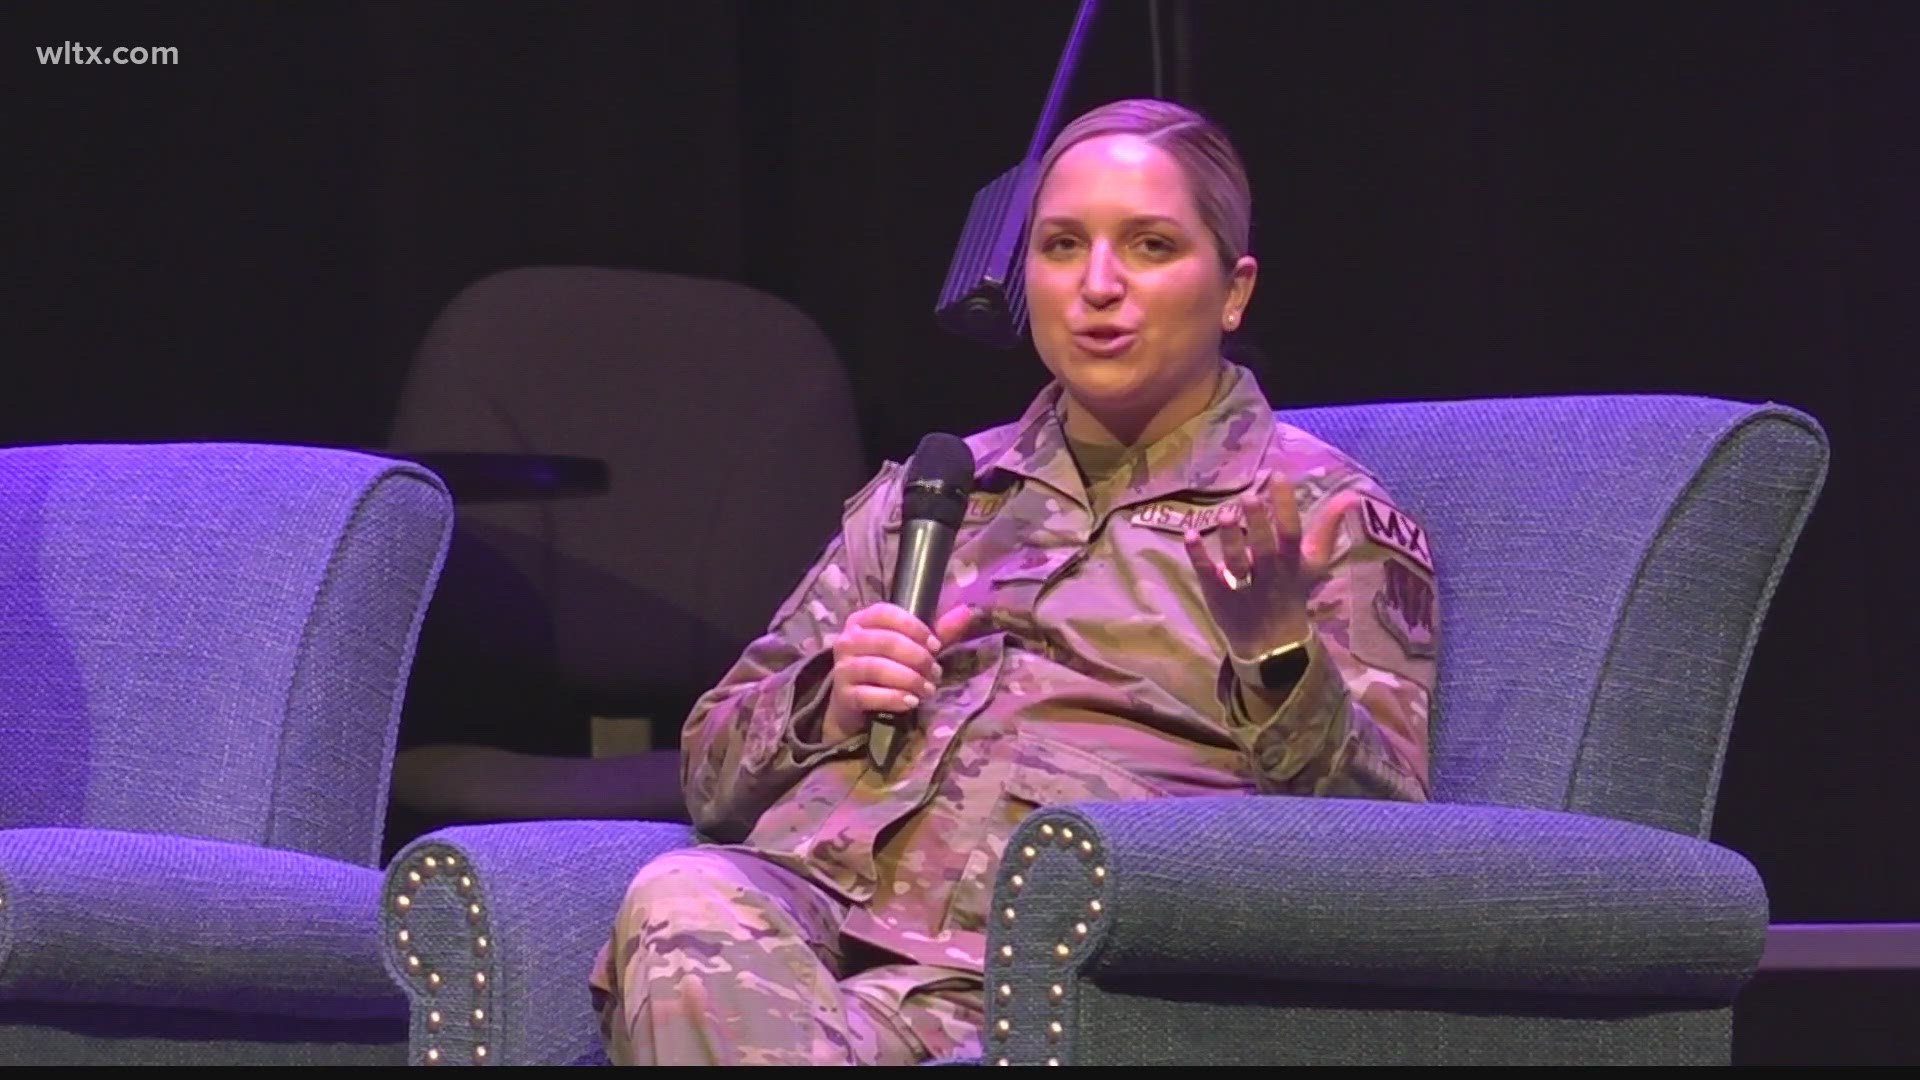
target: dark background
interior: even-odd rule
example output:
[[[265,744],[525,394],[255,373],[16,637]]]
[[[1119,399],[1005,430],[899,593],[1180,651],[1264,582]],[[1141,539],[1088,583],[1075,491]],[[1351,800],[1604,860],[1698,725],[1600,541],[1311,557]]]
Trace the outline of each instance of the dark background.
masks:
[[[438,308],[475,277],[509,266],[590,262],[738,279],[797,302],[825,328],[852,371],[871,457],[906,455],[922,431],[996,424],[1025,404],[1043,377],[1031,352],[988,353],[934,329],[930,312],[972,192],[1023,152],[1075,10],[1063,1],[390,3],[11,6],[6,17],[7,254],[0,442],[214,437],[377,445],[410,353]],[[1920,219],[1920,5],[1906,3],[1320,2],[1205,0],[1189,6],[1190,65],[1165,56],[1163,94],[1183,94],[1232,130],[1254,173],[1262,280],[1251,316],[1275,404],[1655,390],[1786,402],[1815,414],[1833,438],[1834,470],[1760,639],[1729,755],[1716,836],[1762,869],[1780,921],[1920,920],[1910,823],[1919,807],[1906,664],[1915,663],[1916,557],[1903,383],[1915,348]],[[1910,978],[1768,981],[1748,994],[1739,1033],[1742,1060],[1915,1060]],[[1067,109],[1155,90],[1147,0],[1104,3]],[[178,46],[178,67],[44,67],[32,47],[68,41]],[[1169,50],[1176,4],[1159,5]]]

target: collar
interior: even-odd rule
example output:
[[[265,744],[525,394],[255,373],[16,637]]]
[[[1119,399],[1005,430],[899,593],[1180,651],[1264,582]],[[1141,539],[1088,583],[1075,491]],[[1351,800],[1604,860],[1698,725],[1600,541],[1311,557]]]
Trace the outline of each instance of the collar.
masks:
[[[1206,409],[1148,447],[1136,448],[1113,478],[1112,509],[1161,499],[1173,495],[1222,495],[1243,490],[1252,485],[1263,462],[1274,429],[1275,415],[1251,370],[1228,361],[1218,392]],[[1000,451],[983,454],[976,469],[976,481],[985,486],[997,470],[1043,483],[1066,495],[1087,503],[1087,494],[1066,441],[1059,408],[1065,388],[1056,380],[1043,389],[1011,427],[1013,436]]]

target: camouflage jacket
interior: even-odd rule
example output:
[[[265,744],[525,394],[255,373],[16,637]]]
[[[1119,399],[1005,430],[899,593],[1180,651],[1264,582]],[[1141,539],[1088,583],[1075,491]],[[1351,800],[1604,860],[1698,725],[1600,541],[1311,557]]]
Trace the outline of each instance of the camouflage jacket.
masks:
[[[943,643],[941,683],[887,777],[868,765],[864,734],[838,746],[818,743],[836,632],[851,613],[886,599],[900,531],[900,466],[890,463],[846,504],[842,528],[756,641],[689,715],[683,732],[684,786],[695,825],[718,841],[740,841],[846,897],[854,906],[846,933],[916,961],[979,971],[992,879],[1012,828],[1038,805],[1231,793],[1353,796],[1418,801],[1427,796],[1429,694],[1434,684],[1437,615],[1431,553],[1422,530],[1357,462],[1312,436],[1278,422],[1250,372],[1234,366],[1208,409],[1086,491],[1054,410],[1061,389],[1049,385],[1018,421],[970,436],[978,483],[952,552],[939,611],[965,601],[984,613],[965,640]],[[1314,629],[1307,675],[1273,714],[1248,716],[1181,542],[1185,524],[1211,530],[1224,503],[1270,474],[1290,478],[1307,529],[1329,494],[1352,488],[1368,496],[1342,527],[1331,571],[1309,599]]]

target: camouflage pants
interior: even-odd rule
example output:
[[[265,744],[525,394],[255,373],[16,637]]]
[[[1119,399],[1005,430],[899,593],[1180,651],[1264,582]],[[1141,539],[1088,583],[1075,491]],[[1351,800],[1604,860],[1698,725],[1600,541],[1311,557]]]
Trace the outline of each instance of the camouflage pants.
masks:
[[[668,853],[647,864],[633,879],[617,914],[611,940],[601,948],[590,982],[608,1056],[615,1065],[906,1065],[953,1054],[978,1055],[983,1002],[979,975],[952,969],[901,963],[842,938],[838,932],[847,911],[845,902],[787,870],[738,848],[702,847]]]

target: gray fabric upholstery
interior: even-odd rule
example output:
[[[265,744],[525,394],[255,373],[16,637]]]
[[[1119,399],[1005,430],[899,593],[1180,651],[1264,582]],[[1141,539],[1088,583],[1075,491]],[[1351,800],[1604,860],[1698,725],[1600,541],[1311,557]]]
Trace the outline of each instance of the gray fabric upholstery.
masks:
[[[1760,958],[1768,916],[1764,887],[1748,862],[1707,839],[1723,753],[1750,653],[1776,585],[1825,478],[1828,444],[1814,420],[1790,409],[1677,396],[1387,403],[1281,413],[1364,461],[1427,527],[1440,572],[1442,677],[1434,718],[1435,803],[1420,806],[1272,797],[1044,807],[1023,825],[996,885],[986,1062],[1091,1064],[1726,1063],[1732,1002]],[[554,871],[577,843],[569,825],[523,826],[475,874],[503,936],[508,895],[531,896],[543,879],[568,883],[579,907],[542,901],[526,938],[500,938],[499,964],[557,967],[580,995],[561,1005],[513,992],[493,1000],[505,1032],[574,1024],[577,1037],[501,1044],[501,1061],[566,1063],[591,1057],[594,1038],[579,955],[606,935],[620,889],[638,866],[595,855],[596,891]],[[489,827],[460,836],[478,847]]]
[[[30,447],[0,451],[0,874],[0,1060],[49,1064],[174,1058],[206,1062],[389,1054],[403,1033],[404,998],[384,978],[377,946],[378,849],[394,736],[417,631],[443,559],[453,511],[438,478],[407,463],[346,451],[280,446],[182,444]]]
[[[674,823],[564,821],[451,827],[410,843],[389,866],[381,914],[388,971],[412,1002],[411,1061],[415,1064],[473,1064],[477,1047],[498,1064],[571,1064],[598,1054],[599,1033],[591,1011],[586,981],[596,952],[609,936],[612,918],[635,871],[658,854],[696,842],[688,827]],[[474,1009],[485,1010],[485,1019],[476,1021]]]
[[[119,1008],[156,1008],[340,1018],[393,1016],[396,1008],[367,912],[379,903],[380,875],[369,868],[274,848],[138,833],[91,829],[0,830],[0,881],[6,882],[8,915],[0,927],[0,985],[8,999]]]
[[[1048,810],[1024,836],[1037,858],[1018,850],[1001,875],[1005,904],[1021,916],[1001,933],[1018,960],[1052,971],[1059,941],[1091,956],[1087,973],[1261,980],[1277,973],[1300,983],[1530,991],[1543,995],[1725,999],[1736,992],[1764,946],[1766,897],[1758,874],[1733,852],[1663,830],[1564,812],[1445,804],[1411,805],[1348,799],[1209,797]],[[1100,919],[1091,901],[1120,916]],[[1025,875],[1021,889],[1004,880]]]
[[[1391,492],[1426,523],[1441,578],[1443,682],[1436,721],[1437,796],[1441,801],[1566,808],[1705,836],[1735,699],[1772,590],[1823,481],[1827,460],[1825,436],[1811,419],[1788,409],[1690,397],[1640,396],[1386,404],[1282,411],[1282,417],[1340,446],[1377,473]]]
[[[1220,1064],[1569,1062],[1574,1049],[1600,1063],[1661,1062],[1667,1049],[1685,1049],[1686,1064],[1728,1055],[1728,1007],[1759,958],[1768,922],[1760,878],[1740,856],[1705,842],[1649,827],[1557,811],[1439,804],[1412,806],[1339,799],[1206,799],[1045,809],[1022,827],[996,889],[995,912],[1015,914],[992,931],[990,1020],[1010,1028],[988,1051],[1015,1061],[1114,1064],[1195,1062],[1195,1037],[1201,1061]],[[1205,1033],[1212,1010],[1238,1008],[1247,1032],[1260,1024],[1271,1034],[1247,1043]],[[1668,1044],[1642,1045],[1650,1028],[1614,1023],[1634,1013],[1653,1018]],[[1456,1015],[1478,1026],[1451,1030]],[[1373,1031],[1367,1017],[1392,1017]]]

